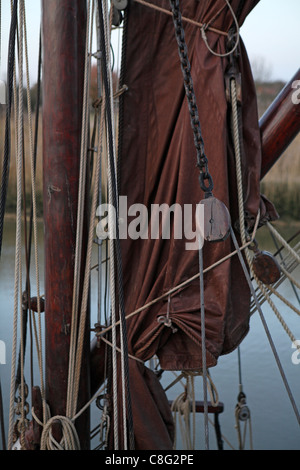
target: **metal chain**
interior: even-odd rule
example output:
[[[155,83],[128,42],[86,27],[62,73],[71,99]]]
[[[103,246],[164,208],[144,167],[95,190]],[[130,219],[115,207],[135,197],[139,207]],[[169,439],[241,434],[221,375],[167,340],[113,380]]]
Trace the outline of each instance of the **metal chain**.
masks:
[[[175,34],[178,45],[178,49],[184,81],[185,92],[187,98],[192,128],[194,136],[194,141],[197,153],[197,167],[199,168],[200,174],[199,178],[201,189],[206,193],[211,193],[213,188],[213,181],[208,169],[208,160],[205,154],[204,147],[204,143],[201,132],[201,129],[193,83],[191,72],[191,67],[188,56],[188,51],[186,43],[184,30],[182,22],[182,18],[179,6],[179,0],[170,0],[170,4],[173,16],[173,20],[175,28]]]

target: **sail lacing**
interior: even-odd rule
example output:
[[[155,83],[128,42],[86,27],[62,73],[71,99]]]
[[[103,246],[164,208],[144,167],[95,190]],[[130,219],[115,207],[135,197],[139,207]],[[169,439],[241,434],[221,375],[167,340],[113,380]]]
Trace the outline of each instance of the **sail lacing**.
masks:
[[[187,23],[191,24],[202,29],[205,25],[207,29],[223,36],[227,36],[228,33],[208,25],[207,26],[205,24],[194,20],[193,19],[182,16],[182,20]],[[161,12],[170,16],[172,16],[172,13],[168,10],[151,3],[144,0],[133,0],[136,2],[140,4],[153,9]]]
[[[206,30],[209,29],[209,24],[204,24],[201,28],[201,35],[204,41],[206,46],[211,53],[216,56],[221,57],[225,57],[229,56],[234,53],[234,52],[237,48],[239,44],[239,26],[237,18],[231,5],[229,1],[225,0],[226,4],[228,7],[233,17],[234,22],[236,27],[236,38],[231,50],[230,50],[225,53],[218,53],[210,48],[206,34]]]
[[[138,314],[147,309],[156,303],[161,301],[172,294],[181,289],[189,285],[190,283],[199,278],[200,273],[198,273],[183,282],[178,285],[173,287],[169,290],[160,296],[147,303],[130,313],[126,315],[126,320]],[[237,254],[237,250],[233,250],[232,252],[206,268],[203,271],[204,274],[208,272],[229,259]],[[251,235],[251,239],[243,245],[238,248],[242,251],[252,244],[255,238],[258,226],[259,220],[259,215],[257,215],[256,222],[253,231]],[[96,334],[101,338],[112,329],[112,326],[108,326]],[[120,321],[116,322],[116,326],[120,324]]]

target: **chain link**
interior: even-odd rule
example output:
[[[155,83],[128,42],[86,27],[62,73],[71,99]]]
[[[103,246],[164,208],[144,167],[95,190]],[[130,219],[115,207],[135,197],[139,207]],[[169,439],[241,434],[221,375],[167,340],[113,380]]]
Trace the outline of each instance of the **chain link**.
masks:
[[[208,169],[208,160],[205,154],[204,147],[204,143],[201,132],[201,129],[193,83],[191,72],[191,67],[188,56],[188,51],[186,43],[184,30],[182,22],[182,18],[179,6],[179,0],[170,0],[170,4],[173,16],[173,20],[175,28],[175,35],[178,45],[178,50],[184,82],[185,91],[188,103],[192,129],[194,137],[194,142],[197,154],[197,167],[199,168],[200,174],[199,178],[201,189],[206,193],[211,193],[213,186],[213,181]]]

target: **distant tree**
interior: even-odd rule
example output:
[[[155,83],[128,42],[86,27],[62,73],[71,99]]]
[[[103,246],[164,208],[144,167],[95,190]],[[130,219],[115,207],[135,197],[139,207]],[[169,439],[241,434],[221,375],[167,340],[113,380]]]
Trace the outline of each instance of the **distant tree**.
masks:
[[[272,66],[268,63],[264,57],[255,57],[251,63],[252,73],[255,81],[258,82],[262,83],[269,82],[271,81],[272,73]]]

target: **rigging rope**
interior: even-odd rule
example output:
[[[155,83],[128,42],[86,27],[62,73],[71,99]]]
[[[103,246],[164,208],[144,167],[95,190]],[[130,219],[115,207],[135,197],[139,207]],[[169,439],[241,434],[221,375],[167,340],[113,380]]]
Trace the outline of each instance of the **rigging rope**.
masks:
[[[10,400],[9,419],[8,444],[8,449],[12,448],[13,441],[14,413],[15,381],[16,355],[17,335],[18,313],[19,302],[21,297],[20,292],[22,283],[21,236],[22,184],[22,166],[23,144],[22,138],[23,120],[23,38],[23,17],[22,2],[19,3],[19,29],[20,33],[19,38],[19,83],[18,106],[16,113],[18,120],[18,134],[16,152],[17,194],[16,225],[16,243],[15,266],[14,308],[12,358],[11,375]],[[24,441],[24,428],[21,433],[21,444],[23,447]],[[21,357],[21,377],[23,377],[23,357]],[[21,334],[21,356],[23,356],[23,339]],[[24,391],[24,381],[22,380],[21,385],[23,393]],[[22,405],[22,422],[24,417],[24,408]],[[22,404],[24,404],[24,394],[22,393]],[[22,315],[21,318],[21,333],[23,329],[22,326]]]
[[[32,197],[31,201],[32,205],[32,217],[34,241],[34,255],[35,261],[36,283],[37,306],[38,326],[38,338],[36,334],[38,347],[37,347],[41,386],[41,393],[43,400],[45,397],[44,389],[43,370],[42,347],[42,336],[41,313],[40,279],[39,270],[38,236],[37,221],[36,185],[36,180],[35,175],[36,171],[36,159],[33,135],[32,114],[30,91],[29,66],[28,54],[27,35],[26,21],[25,2],[22,0],[23,6],[24,39],[25,53],[26,77],[27,102],[28,112],[29,136],[30,162],[32,193]],[[35,327],[35,314],[33,320]]]
[[[236,39],[234,44],[231,50],[226,52],[227,53],[218,53],[214,51],[210,48],[206,34],[206,31],[209,27],[209,22],[208,24],[204,24],[201,28],[201,34],[206,46],[211,53],[215,56],[220,57],[226,57],[234,53],[234,52],[237,48],[239,44],[239,24],[237,18],[231,5],[229,1],[230,0],[225,0],[226,3],[233,17],[234,22],[236,27]]]
[[[130,313],[126,315],[126,319],[128,319],[147,309],[156,303],[163,300],[167,297],[179,290],[189,285],[189,284],[200,277],[200,273],[196,274],[180,284],[175,286],[165,293],[149,302],[145,304],[141,307]],[[237,254],[237,250],[234,250],[229,254],[219,260],[203,270],[203,275],[209,271]],[[256,222],[252,235],[251,240],[244,245],[238,248],[242,251],[252,244],[255,237],[256,232],[259,219],[258,216]],[[108,326],[99,333],[98,336],[101,337],[107,333],[113,328],[110,326]],[[120,321],[116,322],[116,326],[120,324]]]
[[[80,277],[82,257],[82,252],[84,212],[86,189],[87,147],[88,105],[89,77],[89,69],[91,57],[89,53],[90,29],[90,0],[87,4],[86,36],[85,51],[84,80],[83,99],[81,145],[80,156],[79,181],[78,194],[77,222],[76,235],[76,245],[74,269],[73,294],[72,307],[72,318],[70,342],[70,348],[67,397],[66,414],[67,417],[72,417],[76,411],[78,390],[79,376],[75,373],[76,355],[78,340],[78,324],[79,306],[80,284]]]
[[[204,379],[204,375],[202,370],[198,371],[194,370],[192,371],[183,371],[163,390],[166,392],[177,383],[180,382],[184,388],[184,392],[180,394],[177,398],[173,400],[171,407],[174,415],[175,431],[174,448],[176,448],[176,426],[177,422],[176,418],[177,414],[182,437],[185,441],[185,449],[195,449],[196,423],[195,418],[196,412],[195,389],[195,383],[194,381],[195,377],[200,376]],[[209,392],[211,400],[211,405],[214,407],[218,406],[219,402],[218,392],[209,372],[207,375],[208,380],[207,389]],[[188,415],[192,412],[193,417],[192,436],[191,435],[190,416]],[[186,380],[185,384],[181,382],[182,377]],[[208,417],[208,422],[210,421]]]
[[[236,169],[238,185],[239,218],[240,220],[240,230],[243,245],[246,241],[246,235],[244,214],[243,201],[243,192],[241,171],[241,159],[240,142],[237,101],[236,84],[234,77],[231,81],[232,112],[232,120],[234,143],[236,162]],[[275,289],[271,285],[265,286],[258,278],[253,269],[249,248],[247,247],[245,251],[246,258],[253,277],[262,293],[292,341],[293,343],[295,341],[295,337],[290,331],[272,300],[268,294],[267,290],[271,291],[283,301],[292,309],[300,315],[300,311],[286,299]],[[276,231],[270,223],[268,226],[273,233],[276,233],[281,242],[295,258],[299,262],[300,258],[299,256]]]
[[[128,356],[128,350],[124,303],[124,296],[122,280],[122,263],[120,247],[118,220],[117,186],[116,181],[114,151],[113,123],[111,101],[111,93],[110,89],[111,85],[108,74],[107,65],[109,61],[107,57],[107,52],[104,30],[104,12],[102,6],[102,2],[98,0],[98,6],[99,10],[102,51],[103,61],[105,65],[102,70],[105,93],[110,99],[106,101],[106,108],[108,137],[109,175],[110,180],[109,184],[110,200],[113,204],[116,210],[116,221],[111,222],[115,225],[110,225],[110,230],[115,229],[115,239],[111,244],[112,248],[111,257],[111,268],[113,265],[113,260],[112,255],[116,254],[116,275],[119,300],[119,308],[122,331],[121,339],[124,350],[124,357],[125,379],[127,407],[127,412],[130,449],[134,449],[134,441],[132,415],[131,402],[129,383]],[[108,217],[112,217],[111,213]]]
[[[14,0],[12,9],[10,30],[9,37],[8,62],[7,69],[7,102],[6,109],[5,132],[5,136],[1,183],[0,202],[0,256],[1,256],[3,236],[3,228],[8,184],[10,165],[11,139],[10,132],[11,109],[12,105],[13,85],[13,78],[15,67],[14,68],[15,60],[15,42],[17,26],[18,0]]]
[[[236,83],[233,77],[230,82],[231,86],[232,114],[233,135],[236,163],[236,171],[238,186],[238,194],[239,216],[240,229],[242,244],[244,244],[246,240],[246,234],[244,218],[244,208],[242,183],[241,162],[241,156],[240,141],[238,117],[237,99],[236,88]],[[238,246],[238,244],[234,233],[231,227],[230,231],[232,239],[237,250],[238,250],[238,254],[244,273],[257,308],[270,345],[280,373],[298,422],[300,423],[300,416],[294,399],[288,383],[276,349],[259,303],[245,263]],[[248,248],[246,248],[245,253],[247,262],[253,277],[270,304],[272,306],[273,304],[267,293],[265,288],[259,280],[253,270],[251,257]]]
[[[140,4],[158,11],[168,15],[172,17],[172,13],[168,10],[153,4],[149,3],[148,1],[142,0],[134,0],[135,2]],[[205,26],[203,23],[193,20],[193,19],[182,16],[182,20],[197,27],[202,28]],[[207,25],[207,29],[223,36],[227,36],[227,32],[225,32],[216,28]]]

